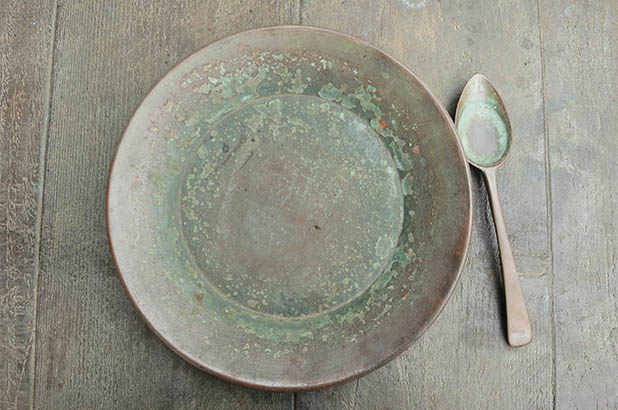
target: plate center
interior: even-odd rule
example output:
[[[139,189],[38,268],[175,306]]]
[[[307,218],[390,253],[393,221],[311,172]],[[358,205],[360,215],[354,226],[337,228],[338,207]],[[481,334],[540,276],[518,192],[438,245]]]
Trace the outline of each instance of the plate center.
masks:
[[[181,217],[185,241],[207,282],[236,302],[261,313],[287,317],[299,317],[331,310],[353,299],[364,291],[377,279],[392,256],[402,227],[403,217],[403,199],[398,174],[388,151],[372,128],[357,115],[335,103],[304,95],[279,95],[259,99],[240,106],[203,130],[201,142],[189,168],[181,195]]]

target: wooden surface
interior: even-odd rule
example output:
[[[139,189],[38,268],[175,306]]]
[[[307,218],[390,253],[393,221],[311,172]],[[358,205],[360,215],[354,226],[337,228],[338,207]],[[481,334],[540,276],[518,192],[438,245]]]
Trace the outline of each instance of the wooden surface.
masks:
[[[0,7],[0,260],[0,409],[23,409],[31,407],[34,381],[35,327],[35,316],[39,267],[39,249],[41,202],[44,182],[41,170],[41,158],[45,150],[49,96],[50,63],[52,54],[54,9],[49,5],[27,4],[18,0],[5,0]]]
[[[555,400],[557,408],[581,408],[618,409],[618,104],[618,4],[614,2],[593,2],[587,5],[574,1],[565,4],[558,0],[551,0],[541,11],[542,26],[548,26],[542,37],[545,44],[544,53],[546,132],[549,143],[547,156],[550,173],[553,264],[553,296],[555,331],[555,377],[558,382]]]
[[[519,409],[618,409],[618,108],[618,8],[614,0],[590,2],[547,0],[497,1],[377,0],[238,0],[162,2],[53,0],[26,2],[6,0],[0,8],[0,243],[5,244],[0,256],[0,409],[452,409],[456,408]],[[118,280],[108,248],[104,216],[106,178],[113,150],[130,115],[148,91],[165,72],[196,50],[223,36],[254,27],[299,23],[327,27],[355,35],[379,47],[411,67],[452,113],[465,81],[475,72],[484,72],[503,94],[515,133],[512,154],[497,177],[508,229],[535,333],[533,344],[520,349],[509,348],[505,341],[502,287],[495,236],[485,190],[478,173],[474,173],[475,221],[469,260],[462,280],[441,316],[422,338],[392,363],[355,382],[326,390],[295,395],[260,392],[227,384],[190,366],[163,345],[136,314]]]

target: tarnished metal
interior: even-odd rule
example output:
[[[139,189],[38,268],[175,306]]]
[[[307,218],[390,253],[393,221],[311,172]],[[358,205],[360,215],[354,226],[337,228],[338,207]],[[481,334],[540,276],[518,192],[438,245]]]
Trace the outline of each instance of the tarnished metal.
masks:
[[[509,344],[514,347],[525,346],[532,341],[532,329],[507,233],[497,189],[495,174],[497,168],[504,162],[510,151],[512,136],[511,126],[506,109],[500,96],[489,80],[480,74],[476,74],[468,81],[459,100],[456,112],[456,126],[469,162],[480,170],[484,174],[492,208],[501,256],[505,290],[507,325],[507,336]]]
[[[347,381],[373,370],[401,352],[426,329],[445,304],[461,270],[468,247],[471,225],[470,186],[468,169],[449,116],[421,82],[402,65],[360,40],[324,29],[292,26],[260,29],[235,35],[204,48],[173,69],[148,95],[128,125],[113,164],[108,187],[108,229],[116,263],[130,298],[154,331],[175,351],[196,366],[225,379],[258,388],[277,390],[308,390]]]

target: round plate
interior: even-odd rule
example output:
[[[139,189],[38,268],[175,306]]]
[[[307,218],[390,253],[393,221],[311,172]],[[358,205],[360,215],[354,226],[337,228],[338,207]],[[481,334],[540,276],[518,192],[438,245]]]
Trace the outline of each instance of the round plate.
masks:
[[[113,162],[108,188],[108,230],[117,267],[132,302],[158,336],[186,360],[219,377],[253,387],[276,390],[306,390],[344,382],[375,369],[399,354],[429,326],[446,302],[458,278],[467,251],[471,229],[471,200],[469,171],[449,116],[424,85],[404,66],[374,48],[354,38],[323,29],[295,26],[259,29],[232,36],[202,49],[168,73],[145,99],[127,126]]]

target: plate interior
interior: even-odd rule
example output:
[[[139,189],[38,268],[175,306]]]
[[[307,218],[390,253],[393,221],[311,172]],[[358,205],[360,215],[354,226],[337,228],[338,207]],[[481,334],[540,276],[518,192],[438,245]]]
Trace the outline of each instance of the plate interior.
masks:
[[[241,306],[257,312],[291,319],[332,310],[362,294],[378,277],[393,255],[403,223],[403,199],[398,173],[389,152],[375,131],[363,119],[336,103],[311,95],[279,94],[242,103],[208,126],[200,127],[200,143],[193,157],[184,163],[186,175],[180,197],[180,220],[184,241],[204,281]]]

